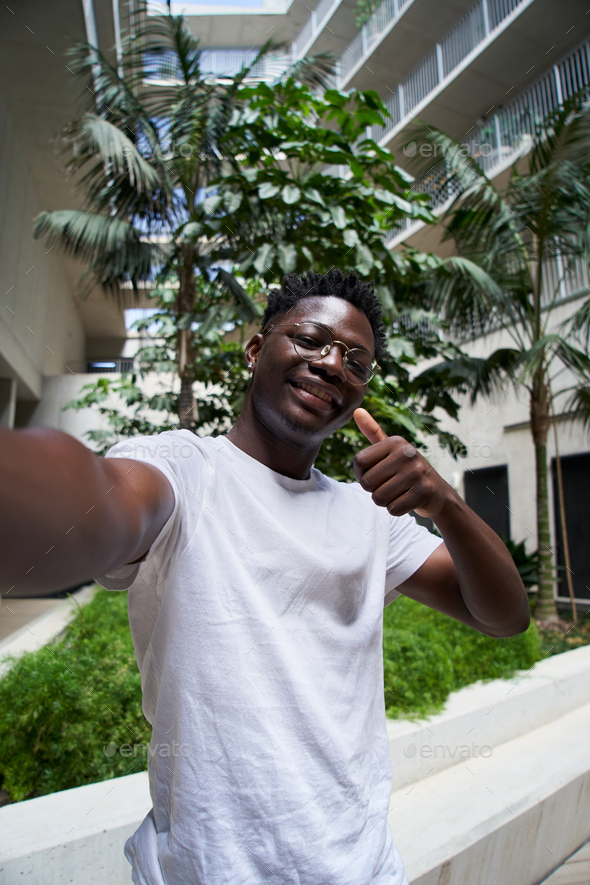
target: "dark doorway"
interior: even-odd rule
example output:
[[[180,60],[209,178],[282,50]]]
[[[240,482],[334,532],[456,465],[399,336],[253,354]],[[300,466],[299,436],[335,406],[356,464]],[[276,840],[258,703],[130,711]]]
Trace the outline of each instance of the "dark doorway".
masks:
[[[506,465],[503,465],[465,472],[464,476],[465,498],[467,505],[495,531],[501,536],[510,539],[510,519],[508,485],[508,469]]]
[[[570,455],[561,458],[567,531],[574,592],[575,597],[581,599],[590,599],[590,525],[590,452],[578,455]],[[554,458],[552,464],[553,495],[556,532],[555,545],[558,565],[562,567],[559,572],[558,595],[569,599],[563,548],[563,540],[559,505],[556,463]]]

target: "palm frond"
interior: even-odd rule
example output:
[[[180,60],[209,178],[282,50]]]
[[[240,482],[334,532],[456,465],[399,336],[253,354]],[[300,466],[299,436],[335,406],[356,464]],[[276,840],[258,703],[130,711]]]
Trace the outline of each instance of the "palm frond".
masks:
[[[585,430],[590,430],[590,384],[581,385],[574,389],[565,406],[565,412],[572,416],[574,421],[580,423]]]
[[[161,246],[147,241],[133,225],[118,218],[72,210],[44,211],[35,219],[34,238],[46,237],[61,248],[65,253],[82,260],[88,264],[88,278],[120,296],[123,284],[130,282],[135,290],[139,282],[152,282],[155,267],[164,260],[164,252]]]
[[[515,380],[521,360],[521,353],[515,349],[503,348],[494,351],[488,358],[476,358],[463,353],[455,357],[433,365],[417,375],[412,384],[426,389],[430,385],[460,392],[469,392],[472,404],[480,394],[488,396],[495,392],[503,390],[507,379]]]
[[[505,322],[517,319],[514,308],[509,296],[485,269],[470,259],[458,256],[440,260],[426,275],[425,286],[429,307],[436,312],[456,331],[480,334],[499,322]]]
[[[301,59],[290,66],[280,79],[292,78],[313,90],[317,89],[326,90],[332,87],[336,69],[336,60],[331,53],[319,53],[311,57]]]
[[[130,185],[139,192],[148,192],[161,184],[159,173],[143,157],[132,140],[115,124],[94,114],[85,114],[79,122],[69,130],[76,149],[77,167],[82,168],[88,162],[102,165],[103,171],[101,177],[103,182],[121,177],[128,177]]]

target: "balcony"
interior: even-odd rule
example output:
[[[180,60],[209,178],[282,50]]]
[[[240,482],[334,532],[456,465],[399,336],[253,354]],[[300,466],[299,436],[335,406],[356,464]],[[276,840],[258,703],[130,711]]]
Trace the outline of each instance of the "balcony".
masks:
[[[444,129],[457,138],[462,138],[477,118],[489,115],[490,111],[527,86],[538,71],[572,49],[587,30],[586,11],[579,0],[566,0],[559,6],[551,0],[476,0],[458,18],[454,6],[455,18],[443,25],[440,7],[426,8],[431,0],[414,0],[402,7],[397,5],[398,17],[380,34],[378,15],[385,16],[393,9],[392,0],[385,0],[364,27],[365,47],[361,46],[361,32],[340,59],[341,71],[351,64],[352,55],[348,50],[356,48],[353,67],[340,81],[340,87],[379,90],[391,115],[385,127],[373,130],[382,144],[395,152],[402,146],[406,123],[416,117]],[[418,20],[427,14],[426,25],[416,32]],[[443,12],[448,16],[452,9],[445,4]],[[420,40],[423,46],[419,56],[416,48]],[[565,20],[570,27],[562,27]]]
[[[468,152],[477,162],[489,178],[495,178],[528,149],[537,126],[549,112],[555,109],[582,87],[590,85],[590,41],[585,41],[549,69],[511,101],[472,130],[462,142]],[[450,204],[457,192],[456,182],[449,178],[445,164],[441,162],[414,182],[413,190],[429,194],[433,210],[438,214],[442,214]],[[405,240],[424,225],[404,222],[388,243],[392,247]],[[371,138],[383,141],[383,133],[387,133],[387,127],[373,126],[371,130]],[[411,156],[411,144],[404,151],[407,156]],[[564,297],[573,293],[564,291]],[[586,285],[587,279],[578,288]]]
[[[430,50],[398,85],[396,90],[391,90],[385,101],[391,117],[379,133],[379,139],[387,135],[408,117],[412,116],[413,109],[432,93],[476,50],[488,39],[522,6],[531,0],[477,0]],[[351,44],[347,47],[340,60],[341,84],[346,83],[350,78],[351,71],[359,67],[371,54],[376,43],[383,40],[383,29],[398,20],[411,0],[384,0]]]

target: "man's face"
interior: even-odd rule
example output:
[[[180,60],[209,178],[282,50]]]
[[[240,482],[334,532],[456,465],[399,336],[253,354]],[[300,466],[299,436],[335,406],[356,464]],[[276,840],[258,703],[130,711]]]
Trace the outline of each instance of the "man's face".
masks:
[[[327,355],[321,359],[308,362],[298,355],[293,344],[292,335],[295,330],[290,324],[309,322],[321,323],[330,329],[334,338],[350,347],[363,347],[374,356],[374,340],[371,325],[363,312],[346,301],[336,296],[311,296],[302,300],[286,314],[274,317],[268,325],[281,324],[263,336],[259,334],[253,337],[246,348],[247,359],[256,363],[250,393],[252,410],[256,418],[278,437],[295,444],[306,446],[317,444],[349,421],[355,409],[359,407],[366,391],[366,385],[356,385],[349,382],[344,372],[342,345],[335,344]]]

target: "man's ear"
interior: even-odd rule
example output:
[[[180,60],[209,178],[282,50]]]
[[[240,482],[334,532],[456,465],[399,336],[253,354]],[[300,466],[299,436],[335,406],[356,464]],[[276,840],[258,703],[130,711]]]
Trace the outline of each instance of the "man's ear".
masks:
[[[255,364],[260,352],[262,345],[264,336],[260,333],[256,333],[246,344],[245,351],[246,362]]]

